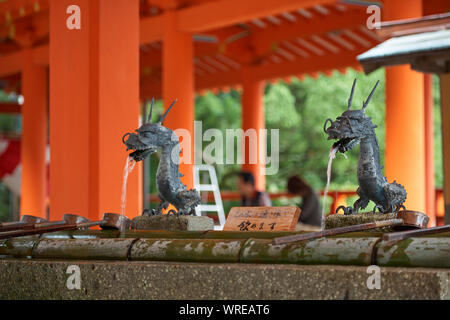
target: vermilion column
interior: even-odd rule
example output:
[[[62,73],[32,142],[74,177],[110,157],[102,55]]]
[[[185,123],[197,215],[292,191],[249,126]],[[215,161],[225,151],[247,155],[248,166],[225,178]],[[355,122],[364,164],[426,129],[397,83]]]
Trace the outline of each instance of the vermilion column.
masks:
[[[425,165],[426,169],[425,173],[426,185],[426,211],[430,218],[429,226],[436,226],[436,211],[435,178],[434,155],[434,115],[433,111],[434,107],[432,85],[433,87],[433,79],[431,74],[425,74],[424,79],[424,98],[425,136]]]
[[[164,125],[173,130],[178,129],[186,129],[190,136],[190,143],[182,142],[182,156],[186,159],[185,163],[181,162],[179,168],[180,172],[185,176],[180,179],[191,189],[193,186],[193,172],[194,150],[193,146],[194,138],[194,83],[193,60],[193,43],[191,34],[179,31],[177,27],[177,15],[176,11],[166,11],[164,14],[162,60],[162,91],[164,103],[167,109],[174,99],[179,99],[164,121]]]
[[[405,205],[408,209],[425,212],[426,208],[425,196],[426,192],[425,165],[425,155],[424,84],[424,75],[411,70],[409,65],[398,66],[386,68],[386,159],[385,164],[387,177],[389,181],[395,180],[405,186],[408,194]],[[403,1],[395,1],[389,0],[385,2],[383,20],[392,20],[418,17],[422,16],[422,9],[421,0]]]
[[[77,213],[97,220],[105,212],[120,212],[123,173],[126,157],[125,148],[121,139],[123,134],[137,128],[139,124],[139,0],[51,0],[50,7],[50,139],[51,152],[50,175],[50,217],[56,219],[66,212]],[[142,202],[140,163],[129,176],[128,183],[126,215],[131,217],[141,214]],[[70,5],[76,5],[80,8],[81,22],[81,29],[69,29],[66,25],[66,20],[72,15],[65,12]]]
[[[47,136],[47,71],[45,67],[35,65],[32,61],[32,53],[31,49],[25,49],[23,58],[22,79],[22,93],[24,97],[24,104],[22,107],[22,126],[21,149],[21,164],[22,168],[21,177],[21,201],[20,208],[22,214],[30,214],[46,218],[46,188],[47,184],[46,177],[46,158]]]
[[[433,88],[432,78],[432,74],[425,74],[424,78],[425,80],[425,146],[426,150],[425,154],[426,168],[426,199],[427,213],[429,213],[430,219],[429,225],[432,226],[436,224],[436,207],[435,178],[434,155],[434,122],[433,111],[434,107],[432,86]],[[450,8],[450,4],[445,0],[422,0],[423,15],[427,15],[443,13],[447,12]]]
[[[440,75],[441,91],[441,107],[442,129],[443,162],[444,176],[444,199],[445,209],[444,224],[450,224],[450,73]]]
[[[264,104],[264,82],[253,78],[250,67],[244,67],[242,75],[242,87],[243,91],[242,96],[242,128],[244,132],[250,129],[256,130],[257,140],[256,144],[250,142],[247,137],[243,142],[243,149],[245,152],[245,161],[242,167],[243,170],[251,172],[255,178],[255,185],[258,190],[265,190],[265,185],[266,181],[265,176],[265,166],[264,159],[259,158],[260,148],[265,147],[265,144],[259,142],[259,136],[260,129],[265,129]],[[252,157],[257,163],[249,163],[254,161],[250,161]],[[261,150],[263,155],[265,150]]]

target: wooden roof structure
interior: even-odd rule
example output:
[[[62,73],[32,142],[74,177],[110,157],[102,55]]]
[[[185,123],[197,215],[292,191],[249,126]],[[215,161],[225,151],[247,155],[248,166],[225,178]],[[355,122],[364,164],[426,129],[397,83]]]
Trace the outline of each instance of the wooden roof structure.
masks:
[[[361,68],[355,59],[357,55],[379,43],[383,39],[373,31],[366,28],[366,5],[354,4],[350,1],[320,0],[301,0],[265,1],[263,4],[255,0],[238,1],[234,0],[227,1],[219,0],[210,1],[198,0],[175,1],[140,0],[140,94],[142,100],[161,96],[162,54],[162,12],[172,7],[176,7],[180,18],[180,29],[193,33],[194,47],[195,92],[225,90],[241,86],[241,67],[248,64],[256,78],[272,81],[280,78],[286,79],[292,76],[303,77],[307,75],[316,77],[318,73],[330,74],[334,70],[344,71],[346,67]],[[49,0],[9,0],[0,3],[0,79],[7,90],[20,91],[21,50],[25,46],[33,46],[33,59],[37,64],[49,65]],[[247,13],[233,17],[234,6],[241,6],[239,12]]]
[[[450,59],[450,13],[435,15],[425,17],[418,19],[410,19],[406,21],[401,21],[386,23],[382,24],[381,34],[394,36],[366,52],[358,56],[358,60],[362,65],[367,74],[382,66],[389,66],[403,64],[411,64],[412,69],[423,72],[436,73],[448,73],[450,69],[449,63]]]

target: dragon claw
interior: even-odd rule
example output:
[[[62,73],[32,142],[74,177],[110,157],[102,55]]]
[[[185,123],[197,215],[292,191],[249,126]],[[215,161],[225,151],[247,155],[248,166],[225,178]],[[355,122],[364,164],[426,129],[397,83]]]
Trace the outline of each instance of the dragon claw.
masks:
[[[380,213],[381,211],[383,214],[384,210],[383,212],[383,208],[382,206],[377,204],[378,205],[375,205],[373,209],[373,213],[376,213],[377,208],[378,209]]]
[[[355,211],[353,207],[349,206],[348,207],[344,206],[340,206],[336,209],[336,213],[338,213],[342,208],[342,210],[345,216],[346,215],[350,215],[357,212],[357,210]]]
[[[394,208],[393,213],[398,213],[401,209],[405,211],[406,211],[406,207],[403,205],[396,205],[395,210]]]
[[[156,209],[144,209],[142,215],[143,216],[154,216],[161,215],[161,211],[160,211]]]

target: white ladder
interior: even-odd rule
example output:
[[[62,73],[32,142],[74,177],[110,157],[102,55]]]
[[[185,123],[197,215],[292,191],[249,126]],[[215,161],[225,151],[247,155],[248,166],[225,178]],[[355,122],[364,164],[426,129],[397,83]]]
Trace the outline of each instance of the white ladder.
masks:
[[[213,192],[214,196],[215,204],[213,205],[203,204],[199,204],[195,209],[197,217],[202,215],[202,211],[207,212],[217,212],[219,220],[220,225],[213,228],[216,230],[222,230],[225,223],[225,216],[221,196],[215,169],[213,165],[194,165],[194,188],[198,191],[201,196],[201,191],[206,191]],[[200,184],[200,171],[208,171],[211,183],[212,184]]]

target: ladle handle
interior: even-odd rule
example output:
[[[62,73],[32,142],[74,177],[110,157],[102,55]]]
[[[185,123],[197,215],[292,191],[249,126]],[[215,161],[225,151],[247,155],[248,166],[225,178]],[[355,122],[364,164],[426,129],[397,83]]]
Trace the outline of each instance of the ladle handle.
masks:
[[[70,224],[54,225],[43,228],[37,228],[25,230],[17,230],[4,232],[0,232],[0,239],[6,239],[16,237],[26,236],[30,235],[41,234],[51,232],[67,230],[75,230],[81,228],[85,228],[98,225],[102,222],[100,220],[95,222],[89,222],[77,224]]]
[[[431,234],[435,234],[450,231],[450,225],[446,225],[442,226],[425,229],[415,230],[413,230],[384,234],[382,238],[383,241],[390,241],[403,240],[411,237]]]
[[[294,235],[274,238],[273,243],[278,245],[280,244],[284,244],[303,241],[341,234],[372,229],[385,227],[399,225],[403,224],[403,219],[391,219],[389,220],[378,221],[362,224],[342,227],[330,229],[322,231]]]
[[[77,224],[78,228],[87,228],[100,225],[103,221],[93,221],[91,222],[86,222]]]
[[[43,228],[51,227],[52,226],[67,225],[67,223],[63,220],[59,221],[47,222],[36,223],[16,222],[5,223],[1,225],[0,226],[0,232],[2,232],[16,230],[32,229]]]
[[[59,221],[53,221],[49,222],[37,223],[34,225],[36,229],[37,228],[45,228],[54,226],[67,225],[67,222],[63,221],[65,220],[61,220]]]
[[[24,229],[30,229],[34,228],[35,224],[36,223],[17,222],[7,222],[9,223],[4,223],[0,225],[0,232],[15,230]]]

